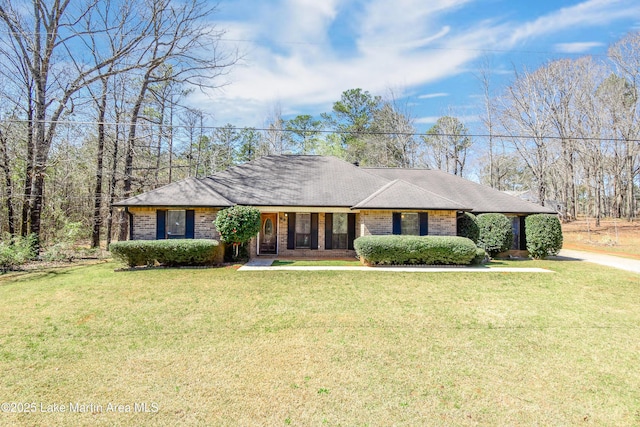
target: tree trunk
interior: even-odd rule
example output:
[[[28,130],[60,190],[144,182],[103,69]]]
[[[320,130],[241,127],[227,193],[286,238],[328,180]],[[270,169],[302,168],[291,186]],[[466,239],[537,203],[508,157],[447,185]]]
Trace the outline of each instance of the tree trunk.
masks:
[[[102,221],[101,209],[102,205],[103,162],[105,139],[105,119],[107,103],[107,98],[108,80],[105,76],[102,80],[102,91],[100,101],[98,107],[98,142],[96,173],[96,181],[94,191],[94,201],[93,224],[91,248],[96,248],[100,246],[100,237]]]
[[[32,107],[33,103],[31,92],[29,89],[27,120],[27,139],[26,137],[27,151],[25,165],[25,175],[23,191],[24,197],[22,206],[21,229],[21,235],[25,238],[29,233],[29,222],[31,203],[31,192],[33,176],[34,144],[34,137],[33,118],[34,112]]]
[[[153,68],[149,68],[146,72],[133,108],[131,114],[127,139],[125,158],[125,164],[123,192],[124,199],[130,198],[132,194],[133,164],[135,149],[134,151],[136,136],[137,124],[143,101],[150,83],[150,79]],[[122,241],[127,240],[129,225],[124,210],[121,214],[121,224],[119,238]]]
[[[8,219],[8,229],[11,237],[14,237],[16,233],[15,222],[15,215],[13,206],[12,187],[12,182],[11,169],[8,154],[7,140],[0,129],[0,159],[2,162],[1,166],[3,170],[4,174],[7,213]]]

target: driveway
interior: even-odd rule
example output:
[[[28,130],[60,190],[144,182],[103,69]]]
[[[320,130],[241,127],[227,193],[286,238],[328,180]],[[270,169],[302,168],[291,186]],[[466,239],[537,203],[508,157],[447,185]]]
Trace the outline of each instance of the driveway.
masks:
[[[589,252],[564,249],[559,252],[559,257],[575,259],[598,264],[606,266],[620,269],[640,274],[640,260],[629,259],[615,256],[598,254]]]

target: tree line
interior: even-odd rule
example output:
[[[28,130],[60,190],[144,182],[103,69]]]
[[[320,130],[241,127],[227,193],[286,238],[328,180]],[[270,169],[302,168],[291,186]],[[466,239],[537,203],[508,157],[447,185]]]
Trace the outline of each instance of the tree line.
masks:
[[[536,194],[539,201],[554,199],[561,202],[566,219],[576,218],[577,214],[587,214],[599,221],[603,215],[631,220],[637,216],[640,172],[640,102],[640,32],[629,34],[609,47],[607,58],[586,57],[550,61],[534,70],[515,71],[512,82],[495,96],[491,96],[488,89],[489,79],[481,79],[485,87],[485,113],[482,121],[489,135],[502,134],[504,138],[488,139],[487,146],[485,175],[489,184],[498,189],[508,178],[521,181]],[[509,177],[513,170],[521,171],[519,177]]]
[[[6,235],[37,235],[37,242],[53,242],[66,223],[82,223],[94,247],[113,239],[126,240],[128,223],[125,213],[114,209],[113,202],[188,177],[202,177],[264,155],[288,153],[333,155],[364,166],[437,168],[468,178],[471,169],[481,181],[498,189],[531,189],[542,203],[553,198],[566,206],[565,218],[575,218],[577,214],[625,216],[630,219],[636,216],[639,172],[638,99],[640,36],[634,32],[610,47],[608,59],[580,58],[551,61],[535,70],[515,70],[511,84],[503,88],[492,88],[490,71],[481,71],[479,82],[484,92],[482,126],[473,137],[465,124],[453,114],[443,116],[427,131],[419,134],[410,105],[391,92],[383,97],[359,88],[346,90],[327,113],[285,118],[276,106],[261,129],[230,124],[211,126],[211,117],[188,102],[191,91],[217,86],[238,59],[238,53],[218,48],[224,32],[211,24],[216,11],[204,1],[138,0],[132,2],[80,0],[3,1],[0,9],[0,81],[0,226]]]

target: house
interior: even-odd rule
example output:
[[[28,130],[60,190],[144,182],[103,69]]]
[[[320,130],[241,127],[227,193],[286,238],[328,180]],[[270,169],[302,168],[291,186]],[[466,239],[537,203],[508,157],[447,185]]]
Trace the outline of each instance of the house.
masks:
[[[496,190],[438,170],[360,167],[334,157],[301,155],[270,155],[214,174],[205,178],[188,178],[116,203],[128,212],[130,221],[130,239],[201,238],[219,239],[219,235],[212,223],[220,210],[235,205],[257,206],[263,214],[261,232],[249,245],[250,256],[269,255],[304,257],[354,257],[353,242],[358,236],[399,234],[456,236],[457,218],[464,212],[480,213],[499,212],[511,217],[514,231],[514,249],[524,249],[524,218],[531,213],[556,213],[550,209],[513,197]]]

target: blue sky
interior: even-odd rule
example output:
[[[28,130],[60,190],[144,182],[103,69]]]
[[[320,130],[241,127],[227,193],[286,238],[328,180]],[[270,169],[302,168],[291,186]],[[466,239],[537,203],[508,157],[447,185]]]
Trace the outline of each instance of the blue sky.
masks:
[[[420,131],[426,130],[442,115],[453,114],[463,119],[472,130],[477,125],[481,91],[477,76],[482,64],[490,63],[493,90],[497,92],[511,79],[513,69],[534,69],[548,60],[585,55],[605,56],[608,46],[629,32],[640,30],[640,0],[281,0],[222,0],[215,18],[218,29],[226,31],[221,48],[238,49],[244,58],[223,78],[229,84],[206,95],[198,94],[193,99],[200,107],[213,114],[214,125],[263,126],[277,105],[286,119],[299,114],[317,115],[327,112],[345,89],[360,88],[384,97],[392,91],[400,103],[408,107]]]

